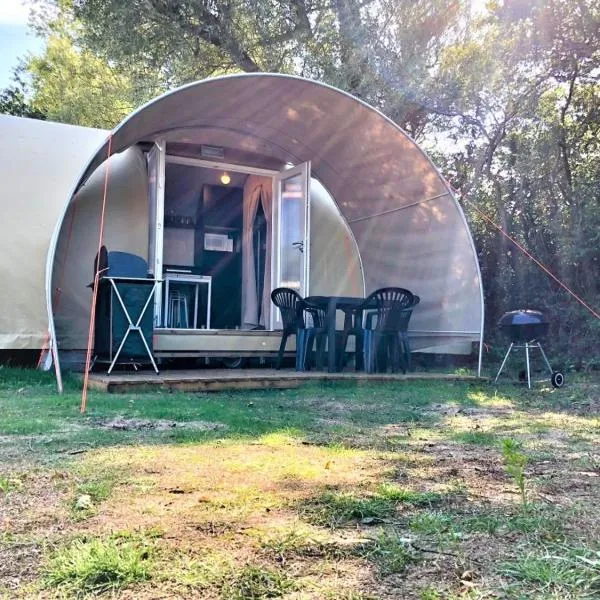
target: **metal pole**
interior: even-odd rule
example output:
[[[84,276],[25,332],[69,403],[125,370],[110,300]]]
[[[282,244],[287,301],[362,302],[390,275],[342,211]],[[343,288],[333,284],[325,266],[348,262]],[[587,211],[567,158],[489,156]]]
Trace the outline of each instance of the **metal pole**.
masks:
[[[512,341],[502,363],[494,381],[494,383],[496,383],[506,363],[509,356],[514,345],[514,344]]]
[[[529,345],[527,341],[525,344],[526,359],[527,375],[527,379],[528,387],[530,390],[531,386],[530,368],[529,349]]]
[[[537,346],[540,350],[544,360],[552,376],[553,372],[554,373],[551,365],[540,343],[538,341]]]

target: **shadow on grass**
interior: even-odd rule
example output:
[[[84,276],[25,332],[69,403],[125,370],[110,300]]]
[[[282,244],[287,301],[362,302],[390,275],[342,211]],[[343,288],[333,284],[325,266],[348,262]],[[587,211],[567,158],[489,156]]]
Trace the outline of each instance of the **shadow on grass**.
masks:
[[[429,381],[394,382],[341,382],[311,383],[297,389],[193,393],[160,391],[122,395],[90,392],[86,415],[79,414],[81,387],[79,375],[65,376],[65,394],[57,395],[52,373],[42,373],[34,370],[0,367],[0,407],[3,417],[0,427],[0,458],[7,446],[26,444],[31,454],[67,453],[79,448],[140,444],[176,444],[205,443],[220,439],[254,439],[272,433],[284,433],[311,443],[383,449],[390,438],[387,426],[403,425],[408,429],[432,427],[444,419],[445,406],[455,409],[479,408],[499,403],[509,407],[530,405],[537,406],[546,401],[555,406],[583,398],[588,388],[584,385],[572,390],[535,390],[530,394],[512,387],[498,390],[491,385],[467,382]],[[481,445],[495,445],[493,433],[458,433],[453,437],[457,442]],[[107,424],[116,418],[123,420],[145,420],[139,427],[112,428]]]
[[[123,395],[89,392],[87,413],[80,415],[80,379],[76,376],[66,376],[64,395],[57,395],[52,374],[23,369],[0,368],[0,408],[4,417],[0,426],[0,436],[14,436],[13,442],[26,438],[31,450],[39,449],[48,452],[72,449],[81,445],[98,446],[123,445],[142,443],[170,443],[179,444],[209,442],[216,439],[241,439],[254,438],[276,432],[286,432],[297,437],[309,439],[313,436],[331,435],[337,444],[352,440],[357,432],[368,434],[386,424],[407,423],[425,426],[436,422],[439,418],[427,409],[433,406],[448,403],[464,406],[474,405],[469,392],[472,388],[468,383],[426,382],[371,383],[358,385],[354,382],[311,384],[296,389],[193,393],[161,391]],[[147,421],[145,427],[112,429],[106,424],[117,417],[123,420],[142,419]],[[161,428],[152,426],[155,420],[167,421]]]

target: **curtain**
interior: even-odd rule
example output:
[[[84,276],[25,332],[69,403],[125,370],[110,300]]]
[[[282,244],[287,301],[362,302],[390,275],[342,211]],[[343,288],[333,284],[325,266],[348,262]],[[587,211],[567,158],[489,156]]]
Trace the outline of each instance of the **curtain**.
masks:
[[[271,306],[271,259],[272,237],[272,178],[250,175],[244,185],[243,227],[242,246],[243,259],[242,278],[242,329],[251,329],[260,325],[268,329]],[[256,284],[256,275],[253,236],[253,229],[260,202],[265,215],[267,233],[266,238],[266,250],[262,298],[258,299],[258,292]],[[259,306],[261,309],[259,318]]]
[[[259,325],[258,318],[258,302],[256,284],[256,277],[253,238],[253,228],[262,192],[262,182],[253,176],[249,176],[244,184],[243,201],[243,224],[242,247],[242,329],[251,329]]]
[[[271,265],[272,245],[273,205],[272,180],[269,178],[262,178],[266,180],[263,184],[262,189],[261,200],[267,226],[267,234],[266,239],[267,249],[265,261],[262,307],[260,318],[260,324],[268,329],[270,324],[269,319],[271,308]]]

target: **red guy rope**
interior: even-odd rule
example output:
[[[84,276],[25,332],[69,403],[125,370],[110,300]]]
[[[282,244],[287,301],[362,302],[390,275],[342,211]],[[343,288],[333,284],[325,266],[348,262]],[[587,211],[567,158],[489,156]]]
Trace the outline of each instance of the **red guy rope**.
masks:
[[[573,291],[556,276],[540,261],[534,256],[522,245],[505,231],[501,226],[497,224],[477,206],[463,196],[460,197],[468,204],[487,222],[496,229],[504,236],[508,239],[522,252],[557,283],[573,297],[595,317],[600,320],[600,313],[589,305],[578,295]],[[456,190],[453,191],[458,195]]]
[[[103,241],[107,195],[111,153],[112,149],[112,134],[110,134],[108,140],[107,158],[105,174],[103,197],[100,221],[99,235],[96,265],[96,270],[94,278],[90,319],[86,360],[84,375],[80,412],[84,414],[87,404],[87,394],[93,341],[96,310],[96,303],[98,291],[100,269],[100,262],[99,257]]]

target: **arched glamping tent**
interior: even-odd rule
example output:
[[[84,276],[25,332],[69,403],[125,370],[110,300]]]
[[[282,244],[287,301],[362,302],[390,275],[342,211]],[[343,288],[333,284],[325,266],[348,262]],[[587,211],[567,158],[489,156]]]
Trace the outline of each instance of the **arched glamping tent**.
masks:
[[[290,76],[255,73],[210,79],[169,92],[133,113],[110,134],[97,130],[0,116],[0,128],[7,143],[2,146],[4,219],[0,223],[5,292],[0,301],[0,344],[2,348],[41,348],[49,334],[60,352],[86,349],[91,299],[90,287],[98,241],[101,207],[107,181],[103,242],[109,251],[129,252],[145,259],[159,282],[152,307],[154,354],[160,357],[269,355],[278,349],[278,315],[269,302],[270,291],[281,285],[295,287],[301,294],[360,296],[382,286],[408,287],[422,299],[411,320],[410,333],[413,351],[470,354],[472,342],[482,339],[483,299],[477,257],[465,218],[447,183],[414,141],[382,114],[348,94],[319,83]]]

